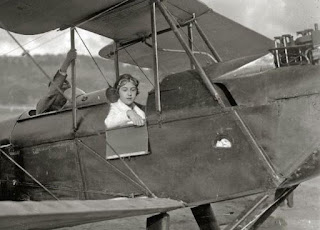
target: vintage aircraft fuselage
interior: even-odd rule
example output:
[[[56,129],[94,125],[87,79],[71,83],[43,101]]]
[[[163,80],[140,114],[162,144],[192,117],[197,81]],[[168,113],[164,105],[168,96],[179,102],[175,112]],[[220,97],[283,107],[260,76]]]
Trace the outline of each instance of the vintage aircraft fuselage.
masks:
[[[104,161],[108,156],[106,144],[108,139],[121,147],[123,152],[140,152],[145,149],[144,154],[130,155],[122,158],[156,196],[170,198],[196,204],[214,202],[254,194],[271,189],[295,185],[319,174],[320,127],[320,65],[301,65],[252,71],[248,73],[241,68],[258,57],[249,57],[207,66],[205,71],[228,107],[221,108],[204,85],[196,71],[191,70],[167,76],[161,83],[161,114],[156,111],[153,91],[149,95],[146,107],[147,127],[126,126],[107,131],[107,140],[104,122],[110,102],[106,97],[104,90],[85,95],[78,103],[77,116],[78,129],[74,132],[72,125],[72,113],[71,109],[32,116],[32,111],[28,111],[17,118],[2,122],[0,126],[0,143],[6,152],[60,199],[105,199],[119,197],[133,197],[147,194],[143,186],[139,186],[135,177],[118,157]],[[17,200],[21,199],[42,200],[53,198],[6,158],[1,154],[0,169],[1,199]],[[237,111],[262,150],[263,156],[252,144],[239,122],[233,114]]]

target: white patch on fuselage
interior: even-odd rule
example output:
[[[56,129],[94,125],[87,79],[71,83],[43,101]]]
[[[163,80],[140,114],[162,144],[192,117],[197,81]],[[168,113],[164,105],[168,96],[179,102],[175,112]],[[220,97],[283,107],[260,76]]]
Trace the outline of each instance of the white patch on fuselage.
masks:
[[[222,139],[217,141],[215,147],[218,148],[231,148],[232,146],[231,142],[227,139],[226,138],[222,138]]]

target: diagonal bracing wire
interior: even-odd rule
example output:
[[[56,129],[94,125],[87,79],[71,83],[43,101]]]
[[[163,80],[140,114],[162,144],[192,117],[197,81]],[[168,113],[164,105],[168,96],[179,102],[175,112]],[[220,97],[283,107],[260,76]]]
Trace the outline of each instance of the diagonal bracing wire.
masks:
[[[100,72],[103,78],[104,78],[108,85],[108,87],[112,87],[111,86],[108,81],[107,78],[104,74],[96,61],[91,53],[89,49],[80,35],[77,29],[75,27],[75,30],[82,42],[88,52],[96,66]]]
[[[107,144],[115,154],[119,157],[120,161],[124,164],[139,182],[139,184],[130,177],[115,166],[108,161],[108,160],[104,158],[95,151],[80,140],[78,138],[78,142],[80,143],[91,152],[101,159],[119,173],[130,181],[137,186],[142,189],[146,190],[152,197],[156,198],[155,194],[150,190],[147,186],[133,170],[124,160],[114,149],[110,144],[106,141]]]
[[[66,100],[71,103],[72,101],[69,97],[65,96],[61,89],[54,83],[50,77],[44,70],[30,54],[19,42],[11,33],[12,32],[8,31],[1,21],[0,22],[1,27],[5,29],[8,34],[19,46],[24,52],[32,61],[44,75],[44,76],[48,78],[48,79],[51,83]]]
[[[46,35],[48,34],[41,34],[43,35],[39,36],[36,38],[21,45],[26,46],[28,44],[29,44],[45,36]],[[0,54],[0,56],[9,54],[10,53],[14,51],[19,49],[20,48],[18,45],[17,47],[11,50]]]
[[[164,7],[167,12],[171,17],[172,19],[176,24],[176,25],[180,25],[176,18],[170,11],[166,6],[167,5],[163,4]],[[183,33],[186,38],[187,36],[187,40],[190,41],[191,41],[191,37],[190,39],[189,37],[183,29],[182,27],[178,27],[179,30]],[[198,46],[194,43],[193,44],[194,46],[197,51],[201,52]],[[181,8],[176,6],[169,2],[167,2],[173,6],[178,8],[182,10]],[[206,55],[207,62],[211,62],[210,61]],[[202,47],[204,47],[204,45],[205,44],[201,43]],[[216,63],[218,61],[214,59]]]
[[[129,56],[135,64],[143,74],[145,77],[150,83],[154,88],[154,85],[151,80],[150,80],[142,69],[139,65],[127,50],[128,49],[124,48],[125,51]]]
[[[251,146],[255,149],[261,158],[265,163],[268,170],[271,175],[274,182],[279,183],[281,179],[277,173],[268,156],[261,147],[257,141],[249,128],[237,110],[233,107],[230,107],[232,114],[237,122],[239,122],[239,127],[243,132],[250,142]],[[214,98],[222,108],[225,108],[226,106],[219,94],[210,80],[196,59],[195,60],[196,68],[207,87]],[[161,11],[171,26],[173,26],[174,22],[170,14],[169,16],[168,10],[160,0],[156,0],[158,4]],[[179,34],[175,32],[179,40],[184,40]],[[191,52],[185,44],[186,51]],[[183,44],[183,42],[180,43]]]
[[[135,181],[130,177],[115,166],[108,161],[108,160],[104,158],[94,150],[83,142],[83,141],[78,139],[78,142],[83,145],[83,146],[97,157],[102,160],[108,165],[110,166],[117,172],[122,176],[127,179],[141,189],[145,190],[144,189],[140,184]]]
[[[37,46],[34,47],[28,50],[29,52],[38,48],[58,38],[59,37],[60,37],[68,32],[69,31],[66,31],[42,43]],[[47,34],[44,34],[26,43],[22,44],[22,46],[26,46],[28,44],[32,43],[32,42],[41,38],[45,36]],[[7,52],[0,54],[0,56],[2,55],[6,55],[22,47],[19,46]]]
[[[54,40],[58,38],[58,37],[62,37],[60,36],[67,34],[65,33],[69,33],[69,31],[66,31],[62,33],[46,41],[42,43],[37,46],[30,49],[29,52],[38,48],[48,43],[49,43]]]
[[[156,198],[156,196],[147,186],[133,170],[124,160],[124,158],[120,156],[110,144],[106,141],[107,144],[116,155],[118,156],[121,161],[129,170],[136,178],[140,183],[148,192],[153,198]]]
[[[0,152],[9,160],[21,170],[26,174],[41,187],[47,192],[55,199],[59,201],[59,199],[49,190],[40,182],[25,169],[20,165],[13,159],[4,151],[1,149],[0,148]]]

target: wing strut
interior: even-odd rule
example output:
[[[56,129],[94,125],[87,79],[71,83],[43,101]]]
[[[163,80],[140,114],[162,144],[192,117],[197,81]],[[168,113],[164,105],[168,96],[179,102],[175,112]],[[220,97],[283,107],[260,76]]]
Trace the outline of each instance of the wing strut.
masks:
[[[119,59],[118,46],[119,46],[118,42],[115,42],[115,52],[114,50],[115,56],[114,61],[115,69],[116,79],[118,79],[120,74],[119,71]]]
[[[197,71],[202,79],[202,80],[209,91],[214,98],[222,108],[226,108],[225,104],[222,100],[218,92],[214,87],[209,78],[203,69],[199,62],[195,57],[188,45],[184,40],[171,16],[170,15],[168,10],[163,3],[159,0],[155,0],[158,7],[164,17],[170,26],[172,30],[189,57],[193,62]],[[262,162],[266,163],[266,167],[272,176],[274,184],[279,185],[281,181],[275,170],[268,157],[261,148],[255,139],[255,138],[249,129],[245,122],[241,117],[239,113],[235,109],[231,107],[232,114],[237,122],[238,122],[239,126],[243,133],[249,141],[254,150],[256,150]]]
[[[72,92],[72,113],[73,129],[75,133],[77,129],[76,106],[76,74],[75,61],[74,59],[71,63],[71,74]],[[74,50],[75,50],[75,41],[74,32],[75,28],[73,27],[71,28],[70,29],[70,33],[71,49]]]
[[[193,42],[194,44],[193,33],[193,24],[191,21],[188,25],[188,35],[189,47],[192,52],[194,52],[194,46]],[[190,60],[190,65],[191,69],[195,69],[195,65],[194,67],[192,60]],[[195,14],[193,14],[193,18],[195,18]]]
[[[225,106],[221,98],[216,90],[211,83],[209,79],[201,66],[201,65],[192,52],[189,47],[184,40],[181,34],[180,34],[176,25],[168,13],[167,10],[164,5],[160,0],[156,0],[157,5],[165,19],[166,19],[172,30],[189,57],[193,62],[193,65],[194,63],[196,69],[200,75],[206,86],[210,92],[222,107],[226,107]]]
[[[194,20],[194,23],[196,27],[198,32],[199,32],[199,34],[210,50],[213,55],[217,61],[217,62],[221,62],[222,60],[215,48],[214,48],[205,34],[197,22],[197,20]]]
[[[151,6],[151,25],[152,33],[153,53],[153,58],[154,56],[153,63],[153,67],[155,83],[154,85],[155,89],[155,99],[156,109],[158,113],[161,113],[161,108],[160,91],[159,78],[159,74],[158,67],[159,69],[158,60],[158,51],[157,36],[156,19],[156,15],[155,11],[156,7],[156,3],[152,1]]]

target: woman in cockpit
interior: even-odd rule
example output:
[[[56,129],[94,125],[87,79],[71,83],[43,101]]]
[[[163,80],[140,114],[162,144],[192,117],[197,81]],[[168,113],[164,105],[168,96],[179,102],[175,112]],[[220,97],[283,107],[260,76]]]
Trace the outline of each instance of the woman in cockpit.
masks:
[[[117,102],[111,103],[110,110],[105,120],[105,125],[107,129],[125,125],[128,124],[132,124],[138,126],[143,126],[145,123],[145,114],[134,102],[135,99],[139,92],[138,89],[139,81],[133,77],[129,74],[122,74],[116,82],[114,86],[114,91],[118,94],[119,98]]]

